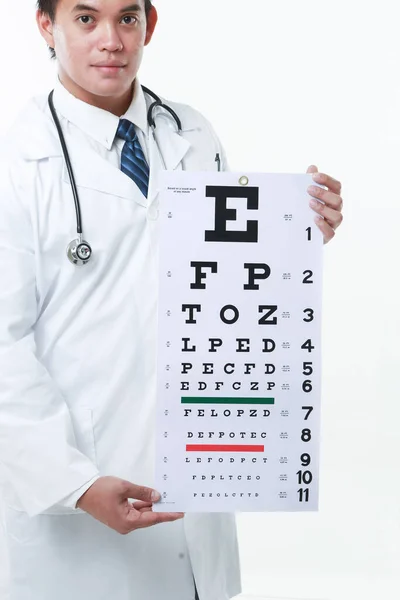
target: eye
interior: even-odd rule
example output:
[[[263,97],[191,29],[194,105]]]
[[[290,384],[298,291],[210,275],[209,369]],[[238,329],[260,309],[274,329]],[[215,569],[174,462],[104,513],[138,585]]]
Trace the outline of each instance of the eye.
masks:
[[[133,22],[137,22],[138,18],[134,16],[130,16],[128,15],[124,17],[123,17],[122,21],[123,20],[125,24],[129,25],[132,23],[130,22],[126,22],[126,19],[131,19],[135,21]]]
[[[90,19],[94,18],[87,15],[85,15],[80,17],[79,16],[78,20],[81,19]],[[88,24],[88,21],[80,21],[84,24]]]

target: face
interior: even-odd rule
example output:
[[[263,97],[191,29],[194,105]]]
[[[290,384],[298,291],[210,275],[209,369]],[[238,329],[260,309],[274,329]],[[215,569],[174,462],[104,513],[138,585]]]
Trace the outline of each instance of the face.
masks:
[[[78,98],[104,108],[109,104],[121,100],[132,92],[132,85],[141,64],[144,46],[150,42],[157,20],[157,14],[154,7],[146,20],[145,7],[145,0],[59,0],[53,25],[48,16],[37,13],[37,20],[40,31],[49,46],[54,48],[57,56],[59,76],[65,87]]]

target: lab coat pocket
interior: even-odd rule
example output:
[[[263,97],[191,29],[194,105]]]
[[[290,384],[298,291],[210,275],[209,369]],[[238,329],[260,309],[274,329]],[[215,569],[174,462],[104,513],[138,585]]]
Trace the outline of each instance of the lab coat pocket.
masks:
[[[91,460],[97,468],[97,460],[93,424],[93,414],[92,409],[88,407],[79,406],[70,409],[71,418],[75,435],[76,445],[79,451]]]

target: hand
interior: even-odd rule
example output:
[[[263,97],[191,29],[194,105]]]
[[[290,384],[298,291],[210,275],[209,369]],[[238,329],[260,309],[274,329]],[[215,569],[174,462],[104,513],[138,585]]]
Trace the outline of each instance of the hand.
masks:
[[[341,197],[341,183],[333,178],[325,174],[319,173],[317,167],[313,165],[308,168],[307,173],[312,173],[314,181],[329,188],[326,190],[317,186],[310,186],[307,191],[310,195],[323,201],[324,205],[315,200],[310,200],[310,206],[320,215],[315,218],[316,223],[323,234],[325,245],[335,236],[335,232],[342,222],[343,218],[342,211],[343,205],[343,201]]]
[[[175,521],[183,517],[185,513],[153,513],[151,504],[160,500],[160,494],[150,488],[139,486],[122,479],[108,476],[99,478],[82,496],[77,502],[77,506],[98,520],[119,533],[125,535],[137,529],[153,526],[159,523]],[[129,502],[127,498],[133,498],[138,501],[134,503]]]

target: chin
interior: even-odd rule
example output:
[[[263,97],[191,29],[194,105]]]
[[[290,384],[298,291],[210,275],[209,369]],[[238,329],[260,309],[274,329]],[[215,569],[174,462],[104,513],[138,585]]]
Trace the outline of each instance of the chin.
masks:
[[[121,95],[126,93],[134,82],[127,79],[125,79],[122,82],[121,79],[112,77],[105,77],[99,81],[93,82],[93,88],[99,90],[99,95],[110,93],[114,95],[117,94]]]
[[[129,84],[122,85],[121,82],[114,81],[111,79],[105,79],[101,82],[97,82],[92,85],[88,86],[87,81],[84,85],[84,89],[88,92],[93,95],[106,97],[109,96],[122,96],[129,88]]]

